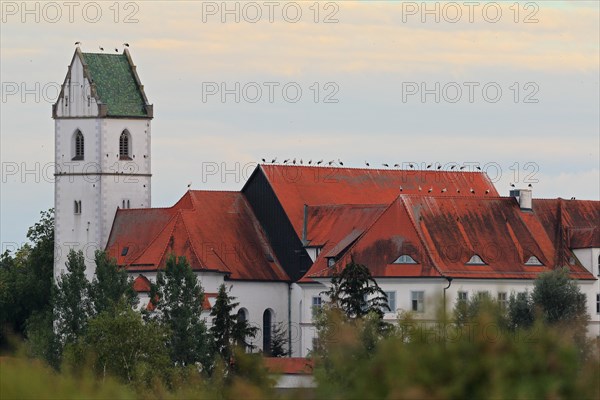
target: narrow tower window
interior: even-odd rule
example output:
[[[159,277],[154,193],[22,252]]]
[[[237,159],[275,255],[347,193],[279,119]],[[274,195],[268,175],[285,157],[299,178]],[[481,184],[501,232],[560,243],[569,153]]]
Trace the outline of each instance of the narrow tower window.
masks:
[[[81,131],[77,130],[74,137],[74,156],[72,160],[83,160],[84,158],[84,139],[83,135]]]
[[[130,136],[127,130],[124,130],[121,134],[119,140],[119,156],[121,160],[129,160],[131,159],[130,152],[131,148],[130,143]]]
[[[81,214],[82,210],[81,205],[81,201],[79,200],[80,201],[75,200],[74,203],[74,214],[78,214],[77,215]]]

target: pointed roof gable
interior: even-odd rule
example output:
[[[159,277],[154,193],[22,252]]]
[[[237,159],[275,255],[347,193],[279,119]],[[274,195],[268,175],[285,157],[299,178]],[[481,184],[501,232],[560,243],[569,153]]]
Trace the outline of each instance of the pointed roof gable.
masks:
[[[523,213],[512,198],[478,198],[401,195],[366,231],[344,254],[333,268],[328,268],[324,260],[318,259],[304,278],[327,277],[347,264],[351,257],[357,262],[367,265],[374,277],[415,277],[448,276],[457,278],[534,279],[541,271],[568,266],[574,279],[595,279],[590,273],[577,262],[567,264],[555,261],[559,246],[553,239],[548,238],[542,223],[538,221],[535,204],[533,213]],[[403,254],[411,256],[418,263],[409,265],[393,265],[394,259]],[[473,255],[479,255],[486,261],[484,265],[468,264]],[[543,265],[525,265],[532,256],[536,257]],[[541,210],[541,218],[547,217],[546,211]],[[571,254],[569,248],[562,249]]]
[[[255,172],[265,175],[299,237],[301,236],[303,223],[303,204],[310,206],[344,204],[390,204],[400,193],[417,194],[429,194],[438,196],[455,195],[468,197],[497,196],[496,190],[486,174],[479,172],[416,170],[373,169],[274,165],[260,165]]]
[[[237,192],[189,191],[173,207],[166,209],[138,209],[118,210],[106,250],[116,259],[119,265],[124,265],[131,271],[148,271],[163,268],[169,255],[185,256],[194,270],[220,272],[228,275],[231,279],[250,280],[285,281],[290,280],[279,264],[259,224],[242,194]],[[124,256],[124,247],[130,247]]]
[[[98,116],[140,118],[153,118],[153,106],[149,104],[135,66],[127,49],[121,54],[97,53],[84,53],[77,47],[59,97],[55,106],[64,95],[64,87],[71,74],[71,68],[76,58],[80,61],[83,67],[83,74],[90,86],[90,93],[98,103]]]

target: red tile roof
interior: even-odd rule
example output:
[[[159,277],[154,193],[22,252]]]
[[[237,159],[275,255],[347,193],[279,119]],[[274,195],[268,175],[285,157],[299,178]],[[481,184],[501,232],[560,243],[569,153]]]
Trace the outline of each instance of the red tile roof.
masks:
[[[134,280],[133,285],[133,289],[137,292],[150,292],[151,288],[151,284],[149,280],[145,276],[141,275],[140,275]]]
[[[167,256],[172,253],[185,256],[194,270],[218,271],[228,274],[231,279],[260,280],[290,280],[279,264],[263,232],[250,207],[242,194],[236,192],[188,191],[175,206],[167,209],[146,209],[118,210],[107,247],[110,256],[116,258],[119,265],[124,265],[131,271],[155,270],[164,266]]]
[[[349,204],[389,204],[400,194],[417,194],[441,196],[459,196],[472,197],[499,196],[486,174],[478,172],[455,172],[424,170],[394,170],[324,167],[269,165],[260,165],[259,168],[263,171],[299,237],[302,233],[304,204],[311,206]]]
[[[210,299],[216,299],[216,298],[218,295],[218,293],[204,293],[204,295],[202,307],[203,311],[209,311],[212,309],[212,305],[211,304]]]
[[[534,201],[533,212],[522,212],[514,198],[488,197],[468,197],[400,195],[374,222],[336,264],[335,268],[328,268],[322,254],[304,277],[326,277],[349,262],[351,256],[357,262],[367,265],[375,277],[410,277],[449,276],[463,278],[515,278],[534,279],[540,272],[557,267],[568,266],[574,279],[595,279],[585,268],[576,262],[570,265],[573,257],[566,243],[549,236],[556,228],[551,225],[557,218],[551,216],[556,208],[542,200],[543,206]],[[600,202],[572,202],[563,213],[562,221],[572,227],[595,223],[590,221],[600,210]],[[402,254],[410,255],[418,264],[392,264]],[[483,259],[486,265],[468,265],[468,261],[475,253]],[[534,255],[542,262],[543,266],[526,266],[525,262]]]
[[[373,222],[378,217],[385,211],[388,205],[327,205],[325,206],[309,206],[308,213],[307,236],[309,240],[309,246],[322,246],[319,257],[322,261],[316,260],[316,262],[324,263],[327,255],[332,252],[338,252],[343,250],[354,242]],[[306,275],[301,281],[312,281]]]
[[[289,374],[310,375],[313,373],[314,363],[312,359],[305,358],[285,357],[265,357],[264,362],[266,367],[269,372],[279,374]]]

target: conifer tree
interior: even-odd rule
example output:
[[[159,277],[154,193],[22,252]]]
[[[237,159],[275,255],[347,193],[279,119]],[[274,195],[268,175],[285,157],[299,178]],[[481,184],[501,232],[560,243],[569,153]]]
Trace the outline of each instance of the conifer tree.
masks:
[[[215,303],[211,310],[212,324],[210,331],[214,339],[215,350],[227,363],[234,354],[233,347],[237,345],[246,349],[253,347],[247,342],[247,338],[256,336],[257,327],[251,327],[248,321],[240,318],[238,314],[232,311],[240,304],[235,301],[235,297],[229,295],[229,291],[224,284],[221,283]]]
[[[331,281],[333,286],[325,293],[329,296],[331,304],[342,309],[349,318],[360,318],[372,312],[383,318],[384,309],[389,309],[385,292],[380,288],[372,276],[368,268],[364,265],[356,263],[352,260],[340,273],[333,276]]]
[[[282,321],[273,326],[270,357],[284,357],[288,355],[287,345],[288,341],[287,336],[287,330],[284,326]]]

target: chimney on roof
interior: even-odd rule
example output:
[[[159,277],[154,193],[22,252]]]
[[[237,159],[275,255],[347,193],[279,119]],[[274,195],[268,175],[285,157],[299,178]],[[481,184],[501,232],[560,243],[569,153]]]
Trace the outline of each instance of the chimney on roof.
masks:
[[[532,211],[532,189],[514,189],[510,191],[510,197],[514,197],[519,204],[520,209],[523,211]]]

